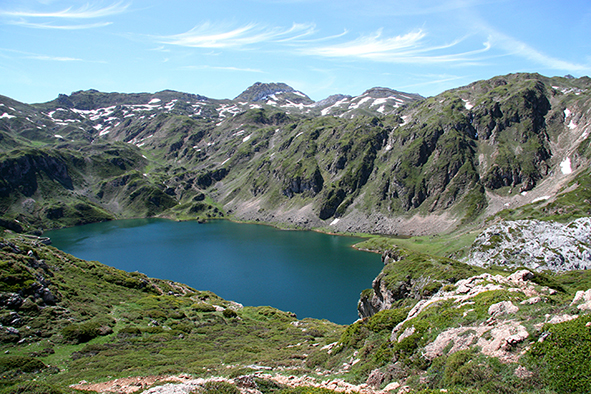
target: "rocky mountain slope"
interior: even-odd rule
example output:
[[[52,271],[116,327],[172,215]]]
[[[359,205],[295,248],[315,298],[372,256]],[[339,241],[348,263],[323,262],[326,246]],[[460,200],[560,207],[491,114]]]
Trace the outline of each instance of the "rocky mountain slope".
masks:
[[[587,196],[589,180],[589,78],[549,78],[534,74],[513,74],[475,83],[428,98],[375,87],[356,97],[332,96],[317,103],[285,84],[255,84],[234,100],[218,100],[169,90],[152,94],[127,94],[80,91],[44,104],[27,105],[7,98],[0,98],[0,204],[5,225],[33,230],[114,218],[158,215],[182,219],[230,216],[240,219],[341,232],[376,232],[390,234],[423,234],[450,231],[469,224],[480,225],[484,219],[502,212],[507,218],[520,219],[535,210],[543,217],[565,218],[589,215],[591,195],[565,209],[573,195]]]

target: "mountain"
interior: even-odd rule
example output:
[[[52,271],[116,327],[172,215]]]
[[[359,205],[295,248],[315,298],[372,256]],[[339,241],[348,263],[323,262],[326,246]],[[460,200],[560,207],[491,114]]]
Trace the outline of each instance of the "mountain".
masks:
[[[0,97],[0,175],[0,203],[5,223],[32,231],[99,220],[154,215],[183,219],[230,216],[242,220],[257,220],[288,227],[321,228],[328,231],[397,234],[432,234],[483,225],[488,218],[524,219],[535,212],[537,217],[568,218],[588,215],[591,208],[588,183],[589,143],[588,134],[589,78],[549,78],[536,74],[513,74],[480,81],[427,98],[383,88],[371,88],[358,97],[338,96],[316,103],[287,85],[257,83],[233,100],[218,100],[172,91],[135,94],[103,93],[92,90],[60,97],[48,103],[29,105]]]

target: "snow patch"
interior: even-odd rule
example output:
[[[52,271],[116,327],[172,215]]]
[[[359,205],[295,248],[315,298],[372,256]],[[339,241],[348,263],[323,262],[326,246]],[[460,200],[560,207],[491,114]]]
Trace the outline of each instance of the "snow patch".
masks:
[[[61,135],[57,134],[54,135],[55,138],[63,139],[65,138]]]
[[[370,97],[364,97],[364,98],[360,100],[360,101],[356,103],[352,103],[349,107],[349,109],[356,109],[360,107],[363,104],[373,99]]]
[[[386,98],[381,98],[375,99],[371,106],[374,106],[387,103],[390,98],[390,97]]]
[[[573,121],[575,120],[571,120],[568,125],[568,128],[571,130],[573,130],[577,128],[577,124]]]
[[[157,98],[152,98],[154,99],[150,100],[148,104],[153,104],[160,103],[161,101],[161,99]]]
[[[470,110],[475,106],[467,100],[462,99],[463,103],[464,101],[465,107],[468,110]]]
[[[570,117],[571,113],[571,112],[567,107],[564,111],[564,113],[565,119],[569,117]]]
[[[14,118],[17,116],[11,115],[10,115],[7,113],[3,113],[3,114],[4,115],[0,116],[0,120],[2,118],[12,119],[10,118]]]
[[[390,151],[392,149],[392,145],[390,144],[389,144],[385,147],[385,151]]]
[[[340,220],[341,219],[337,218],[333,220],[330,224],[330,226],[336,225]]]
[[[570,158],[566,158],[563,162],[560,163],[561,171],[564,175],[570,174],[572,173],[571,162]]]
[[[251,135],[249,135],[245,137],[244,137],[242,141],[245,142],[247,142],[252,137],[252,133]]]
[[[298,91],[293,91],[295,92],[291,92],[294,94],[305,98],[306,96],[306,95]]]
[[[542,196],[537,198],[536,197],[533,201],[532,199],[532,203],[534,203],[547,200],[550,199],[551,196]]]

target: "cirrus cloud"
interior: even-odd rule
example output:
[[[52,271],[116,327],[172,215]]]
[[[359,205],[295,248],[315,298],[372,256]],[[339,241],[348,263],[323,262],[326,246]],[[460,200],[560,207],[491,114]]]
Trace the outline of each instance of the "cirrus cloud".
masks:
[[[255,44],[273,42],[286,42],[296,40],[300,38],[314,33],[314,26],[309,24],[293,24],[291,28],[284,29],[276,27],[267,27],[252,23],[241,27],[230,29],[224,29],[218,26],[214,26],[210,22],[206,22],[184,33],[160,37],[158,39],[160,43],[180,46],[200,48],[231,48],[238,49]]]

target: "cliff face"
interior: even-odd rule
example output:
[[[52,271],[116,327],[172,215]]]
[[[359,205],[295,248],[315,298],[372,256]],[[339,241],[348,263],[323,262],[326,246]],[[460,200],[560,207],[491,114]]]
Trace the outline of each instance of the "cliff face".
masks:
[[[6,197],[18,192],[25,196],[30,197],[38,190],[38,177],[46,178],[57,183],[63,188],[71,190],[73,186],[72,180],[69,176],[67,166],[63,158],[57,155],[52,155],[43,151],[22,151],[7,157],[5,156],[0,156],[0,196]]]

